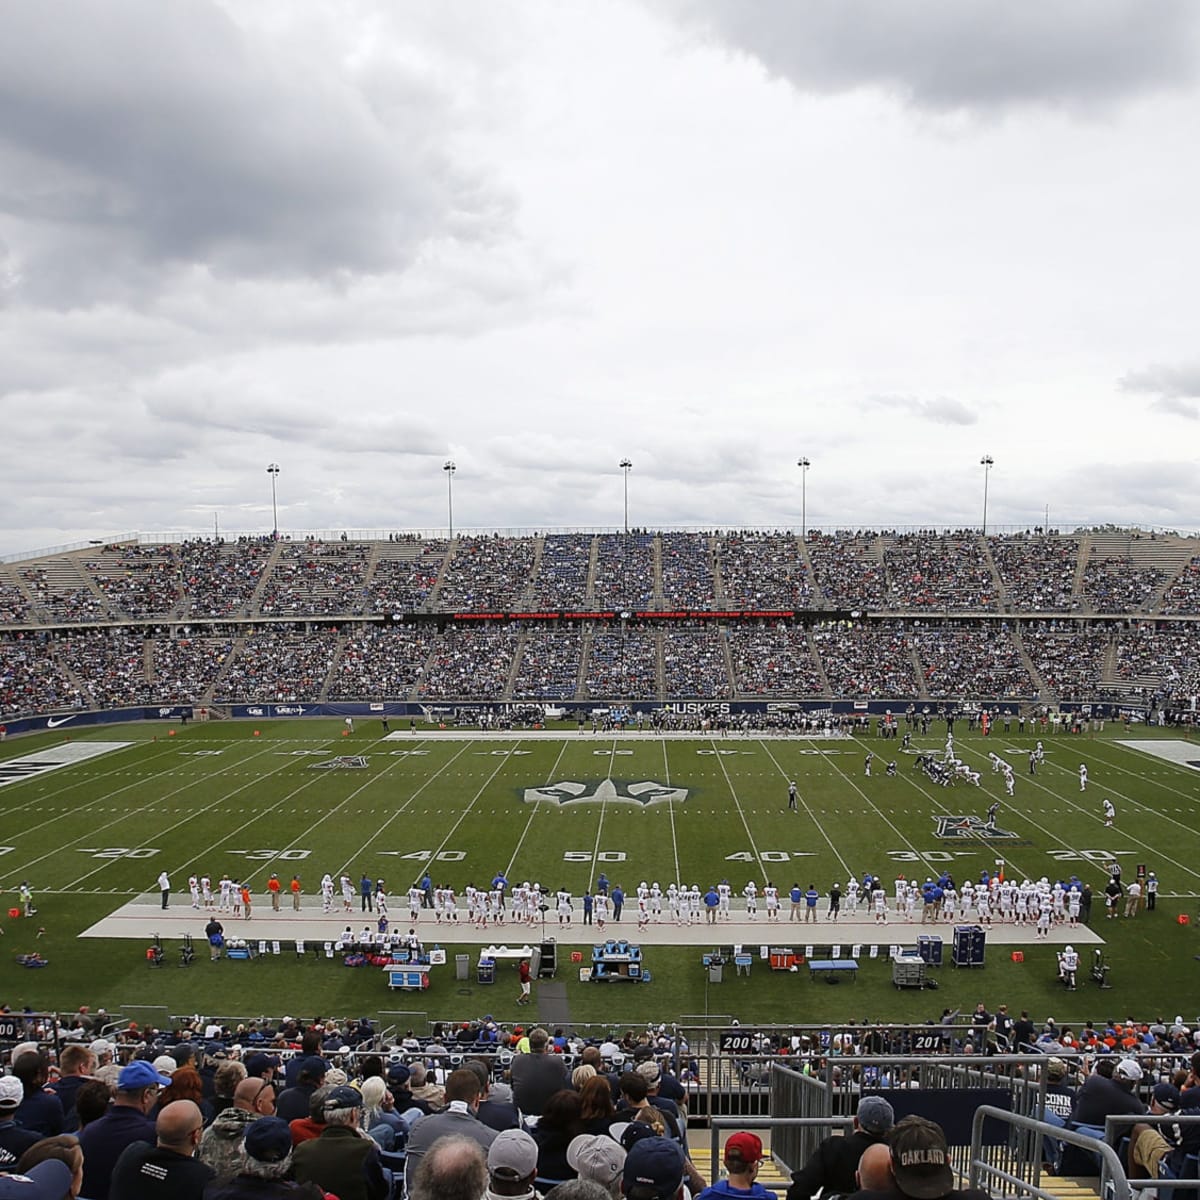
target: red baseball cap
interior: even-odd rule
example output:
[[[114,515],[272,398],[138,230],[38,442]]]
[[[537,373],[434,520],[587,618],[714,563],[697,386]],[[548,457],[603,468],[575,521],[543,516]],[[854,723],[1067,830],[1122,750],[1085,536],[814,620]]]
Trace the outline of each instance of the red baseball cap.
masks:
[[[753,1133],[743,1131],[736,1133],[729,1137],[724,1148],[724,1155],[727,1165],[730,1158],[735,1156],[747,1165],[757,1164],[763,1158],[763,1145],[761,1139]]]

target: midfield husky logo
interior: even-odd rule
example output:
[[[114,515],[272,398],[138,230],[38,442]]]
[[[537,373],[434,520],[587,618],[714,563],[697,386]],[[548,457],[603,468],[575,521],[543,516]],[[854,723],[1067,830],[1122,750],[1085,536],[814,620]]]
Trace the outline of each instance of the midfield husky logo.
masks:
[[[1019,836],[1014,832],[1002,829],[990,824],[983,818],[976,816],[936,816],[937,825],[936,836],[945,839],[965,838],[988,840],[998,840],[1015,839]]]
[[[324,761],[312,764],[308,769],[315,770],[360,769],[364,769],[368,766],[367,756],[357,755],[359,756],[340,756]]]
[[[666,801],[682,802],[687,799],[688,789],[666,785],[653,781],[628,782],[623,780],[603,779],[590,792],[588,784],[576,781],[567,781],[525,789],[523,797],[526,802],[548,802],[560,805],[575,802],[618,803],[634,803],[644,805]]]

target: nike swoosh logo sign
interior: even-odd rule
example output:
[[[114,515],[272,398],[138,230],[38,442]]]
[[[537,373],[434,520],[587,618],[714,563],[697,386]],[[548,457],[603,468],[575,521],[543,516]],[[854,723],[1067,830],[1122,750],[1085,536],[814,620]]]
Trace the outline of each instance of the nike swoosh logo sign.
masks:
[[[60,718],[47,718],[47,728],[52,729],[56,728],[68,722],[74,718],[71,716]]]

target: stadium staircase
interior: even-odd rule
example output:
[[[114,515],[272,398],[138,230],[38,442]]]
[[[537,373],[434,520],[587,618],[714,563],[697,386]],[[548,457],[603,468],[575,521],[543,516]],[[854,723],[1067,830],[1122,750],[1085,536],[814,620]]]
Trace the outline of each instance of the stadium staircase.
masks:
[[[1009,603],[1009,598],[998,569],[991,553],[990,544],[987,538],[981,536],[977,541],[981,542],[986,562],[994,583],[994,595],[996,599],[996,611],[1008,611]]]
[[[339,632],[333,654],[331,655],[329,667],[318,693],[318,701],[322,703],[327,702],[329,690],[336,680],[339,667],[343,660],[350,637],[349,632],[344,626]]]
[[[247,638],[243,635],[233,637],[230,652],[225,662],[217,673],[212,683],[201,698],[200,703],[211,707],[215,696],[223,694],[223,689],[235,662],[239,661],[246,644]]]
[[[818,670],[821,684],[822,695],[831,696],[832,692],[824,667],[823,662],[814,641],[813,628],[809,626],[804,630],[810,655]]]
[[[270,554],[262,565],[260,578],[246,606],[249,613],[261,615],[261,610],[262,601],[268,590],[268,585],[275,568],[281,559],[283,542],[276,542],[273,546]],[[245,641],[244,637],[237,639],[239,653]],[[236,656],[231,655],[231,659]]]
[[[1013,640],[1018,650],[1021,661],[1037,689],[1037,694],[1043,703],[1057,704],[1057,697],[1037,669],[1024,643],[1021,622],[1016,622],[1013,628]]]
[[[909,654],[913,669],[914,677],[917,683],[917,693],[919,701],[929,701],[929,694],[926,679],[926,668],[919,656],[915,645],[910,645]]]
[[[442,560],[438,577],[428,597],[428,605],[436,611],[438,609],[441,591],[448,574],[451,562],[455,553],[455,539],[451,539],[448,543],[446,553]]]

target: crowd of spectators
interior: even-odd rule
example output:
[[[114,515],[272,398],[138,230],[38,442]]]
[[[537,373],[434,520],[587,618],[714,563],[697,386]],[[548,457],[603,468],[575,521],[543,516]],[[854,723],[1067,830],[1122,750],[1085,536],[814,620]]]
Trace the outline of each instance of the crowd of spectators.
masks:
[[[540,563],[533,586],[532,607],[535,611],[577,611],[586,607],[593,541],[591,534],[547,534],[543,541]]]
[[[802,627],[780,623],[768,626],[760,624],[730,626],[727,635],[737,693],[749,697],[776,697],[821,695],[825,689],[821,671],[811,652],[807,631]]]
[[[655,555],[653,535],[645,532],[632,532],[628,534],[602,534],[596,538],[597,552],[594,585],[594,605],[597,610],[635,611],[648,608],[653,600],[655,585]]]
[[[152,675],[154,686],[149,702],[170,704],[189,703],[203,699],[233,652],[234,642],[231,636],[208,636],[206,631],[199,636],[192,636],[186,630],[174,638],[160,636],[154,639],[152,646],[153,662]]]
[[[258,602],[262,616],[291,618],[334,614],[359,615],[365,610],[364,586],[371,550],[367,543],[306,541],[282,544],[279,557],[264,584]]]
[[[887,583],[878,535],[838,531],[829,535],[813,529],[807,533],[806,547],[812,567],[816,593],[821,604],[827,607],[879,610],[887,606]]]
[[[1163,615],[1200,613],[1200,555],[1193,556],[1172,583],[1166,569],[1095,547],[1080,571],[1081,539],[1038,531],[982,538],[973,532],[809,531],[803,544],[791,532],[661,532],[462,537],[453,542],[395,534],[385,542],[193,539],[176,544],[118,544],[89,554],[37,560],[0,579],[0,623],[72,624],[121,620],[328,617],[427,611],[608,611],[750,609],[937,612],[1006,611],[1129,613],[1153,610],[1164,585]]]
[[[577,691],[583,652],[582,630],[576,625],[566,625],[561,628],[526,628],[513,690],[513,698],[558,701],[573,699]]]
[[[668,698],[728,699],[733,695],[726,655],[726,645],[722,630],[713,624],[686,627],[675,627],[663,641],[663,668],[665,693]]]
[[[707,610],[715,606],[715,584],[709,538],[701,533],[665,532],[660,535],[660,567],[662,604],[665,609]]]
[[[593,631],[586,668],[585,691],[589,698],[626,698],[634,696],[657,696],[658,634],[653,627],[622,624],[620,630]]]
[[[417,698],[423,700],[464,698],[493,699],[505,693],[519,644],[520,630],[513,626],[496,624],[483,626],[450,626],[435,639],[425,673],[418,683]]]
[[[422,610],[429,604],[444,564],[449,543],[445,539],[425,540],[400,537],[391,539],[393,543],[399,543],[409,553],[397,555],[391,550],[380,556],[368,582],[366,594],[366,612],[392,614]]]
[[[315,629],[306,633],[273,626],[253,629],[242,641],[220,683],[218,699],[256,702],[311,702],[318,699],[329,675],[336,656],[339,638],[337,630]]]
[[[1128,613],[1149,610],[1166,580],[1165,573],[1155,567],[1141,566],[1129,559],[1117,556],[1091,557],[1084,568],[1080,592],[1074,599],[1073,607],[1078,610],[1090,610],[1103,613]]]
[[[1144,622],[1133,628],[1121,630],[1116,640],[1116,675],[1121,682],[1134,685],[1134,695],[1153,696],[1163,702],[1187,702],[1200,692],[1200,628],[1194,625],[1172,626]]]
[[[1007,624],[991,623],[967,626],[946,624],[914,626],[911,642],[923,667],[927,694],[934,699],[971,696],[993,698],[1033,698],[1038,691],[1024,663],[1020,649]]]
[[[455,538],[438,593],[438,608],[442,611],[478,611],[491,612],[510,611],[526,607],[523,600],[533,572],[537,544],[533,538],[497,537]]]
[[[813,587],[798,539],[791,533],[742,531],[722,534],[714,538],[714,551],[721,580],[725,607],[740,610],[791,610],[809,608],[813,600]]]
[[[50,640],[42,635],[27,634],[0,640],[0,717],[10,717],[22,714],[80,708],[86,704],[86,699],[70,678],[61,661],[51,650]]]
[[[269,539],[241,539],[229,543],[218,540],[196,539],[183,542],[178,549],[178,577],[184,600],[182,616],[200,619],[214,619],[244,614],[249,611],[252,598],[262,579],[275,543]]]
[[[28,618],[29,605],[22,590],[13,583],[0,579],[0,625],[25,623]]]
[[[1080,543],[1076,539],[1054,535],[1018,533],[1009,535],[989,536],[988,541],[989,549],[1006,593],[1009,610],[1035,612],[1070,611],[1079,558]]]
[[[152,703],[157,697],[157,685],[151,682],[147,672],[146,651],[147,642],[142,632],[102,629],[74,632],[57,642],[55,649],[70,672],[85,687],[89,705],[105,708]]]
[[[830,687],[835,695],[850,697],[899,697],[917,695],[918,686],[912,658],[911,645],[906,625],[898,620],[871,624],[849,621],[823,622],[813,630],[812,638]]]
[[[1192,557],[1177,577],[1166,590],[1160,610],[1163,615],[1194,615],[1200,613],[1200,555]]]
[[[364,625],[347,628],[345,644],[333,670],[327,696],[332,700],[363,700],[406,699],[422,677],[436,639],[433,626]]]
[[[1049,620],[1023,624],[1021,635],[1025,649],[1035,669],[1050,691],[1062,700],[1085,700],[1093,698],[1099,693],[1107,653],[1111,643],[1111,635],[1107,629],[1065,620]]]
[[[180,593],[179,566],[172,546],[128,544],[104,547],[99,558],[86,561],[83,566],[116,613],[134,620],[150,619],[170,615],[178,604]]]
[[[895,535],[885,543],[883,557],[887,580],[886,607],[892,609],[991,611],[997,608],[997,584],[985,547],[979,537],[964,533],[946,537],[932,532]]]

